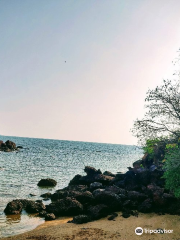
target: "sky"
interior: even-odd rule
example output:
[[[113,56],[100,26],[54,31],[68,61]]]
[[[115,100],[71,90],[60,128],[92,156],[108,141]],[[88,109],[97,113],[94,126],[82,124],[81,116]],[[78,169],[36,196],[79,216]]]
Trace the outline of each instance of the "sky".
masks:
[[[0,135],[42,138],[122,144],[136,144],[137,140],[130,131],[133,126],[133,122],[138,118],[142,118],[145,112],[144,101],[147,90],[154,88],[162,83],[163,78],[172,77],[172,62],[177,55],[177,51],[180,47],[180,0],[174,0],[69,0],[0,0],[0,97],[1,101],[0,108]]]

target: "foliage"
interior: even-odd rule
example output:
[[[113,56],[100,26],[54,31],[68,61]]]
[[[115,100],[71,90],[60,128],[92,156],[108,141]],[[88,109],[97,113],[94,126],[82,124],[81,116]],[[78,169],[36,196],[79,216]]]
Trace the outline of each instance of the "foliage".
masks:
[[[146,99],[145,100],[146,104],[145,106],[147,111],[146,112],[143,119],[139,120],[138,118],[134,123],[132,131],[133,135],[139,139],[139,143],[142,144],[148,139],[158,139],[161,137],[169,138],[171,136],[179,138],[180,136],[180,85],[179,81],[164,80],[162,85],[157,87],[152,90],[148,90]]]
[[[165,162],[164,167],[163,167],[165,171],[163,177],[164,179],[165,177],[165,187],[173,191],[176,197],[180,197],[180,149],[177,144],[172,145],[168,144],[168,146],[166,145],[168,151],[167,152],[165,156]]]

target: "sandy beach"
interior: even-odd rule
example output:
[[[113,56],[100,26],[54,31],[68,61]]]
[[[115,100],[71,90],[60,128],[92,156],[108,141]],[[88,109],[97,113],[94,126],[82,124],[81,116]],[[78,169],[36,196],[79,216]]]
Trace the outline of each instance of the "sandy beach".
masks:
[[[23,234],[1,239],[16,240],[28,239],[41,240],[57,240],[55,239],[64,240],[100,240],[109,239],[116,240],[114,239],[130,240],[139,239],[148,240],[159,239],[180,240],[180,230],[179,226],[180,220],[180,216],[170,215],[159,215],[152,213],[148,214],[144,214],[140,213],[138,217],[132,216],[128,218],[124,218],[121,216],[121,212],[119,212],[117,217],[114,221],[110,221],[106,218],[96,221],[78,225],[71,223],[66,223],[71,218],[66,218],[59,220],[52,221],[48,221],[33,230]],[[173,230],[173,233],[166,233],[162,234],[154,233],[144,233],[140,236],[135,234],[135,227],[141,227],[144,229],[154,230],[159,228],[169,230]]]

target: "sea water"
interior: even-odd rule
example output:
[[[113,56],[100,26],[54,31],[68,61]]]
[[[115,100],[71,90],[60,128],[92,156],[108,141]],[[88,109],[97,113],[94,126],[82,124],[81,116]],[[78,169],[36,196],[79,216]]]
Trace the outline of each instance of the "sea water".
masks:
[[[67,186],[70,180],[77,174],[85,175],[83,170],[85,166],[91,166],[101,170],[103,172],[107,170],[113,173],[121,172],[125,172],[128,166],[132,166],[132,163],[142,157],[142,149],[136,146],[115,144],[110,144],[86,142],[68,141],[45,139],[10,137],[0,136],[0,140],[10,140],[23,147],[24,148],[14,152],[0,152],[0,238],[7,236],[15,235],[33,229],[45,220],[34,215],[27,214],[24,210],[20,215],[11,215],[6,216],[4,213],[4,209],[9,201],[22,198],[34,200],[41,199],[40,195],[46,192],[50,192],[52,193],[56,190]],[[41,188],[37,186],[38,181],[43,178],[51,178],[57,180],[57,186],[53,188]],[[45,204],[50,203],[46,201]]]

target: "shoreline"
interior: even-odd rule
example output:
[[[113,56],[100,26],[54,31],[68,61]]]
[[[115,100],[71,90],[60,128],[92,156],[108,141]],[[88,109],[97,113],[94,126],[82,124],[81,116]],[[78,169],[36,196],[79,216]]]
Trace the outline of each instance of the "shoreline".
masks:
[[[177,215],[168,215],[170,214],[162,215],[158,215],[154,213],[147,213],[149,214],[140,213],[138,217],[132,216],[128,218],[124,218],[121,216],[122,212],[118,212],[118,216],[115,221],[111,221],[107,220],[107,217],[91,222],[80,224],[67,223],[71,218],[58,219],[53,221],[48,221],[40,225],[33,230],[22,234],[4,238],[0,238],[3,240],[23,240],[27,239],[48,240],[57,240],[55,239],[64,240],[81,240],[79,239],[88,240],[96,240],[113,239],[111,240],[120,239],[126,240],[133,239],[141,239],[145,240],[154,239],[168,239],[179,240],[180,232],[179,225],[180,217]],[[169,229],[173,230],[173,233],[160,234],[156,233],[144,233],[140,236],[135,234],[135,227],[141,227],[144,229],[156,229],[160,228],[163,229]]]

